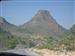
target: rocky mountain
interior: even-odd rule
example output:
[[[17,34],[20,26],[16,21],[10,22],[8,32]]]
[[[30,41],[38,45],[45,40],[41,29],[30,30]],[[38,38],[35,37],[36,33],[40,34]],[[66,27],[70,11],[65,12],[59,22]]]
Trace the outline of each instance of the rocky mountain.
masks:
[[[51,15],[49,12],[50,11],[44,10],[40,10],[36,13],[37,14],[33,16],[31,20],[21,26],[21,28],[25,30],[27,32],[32,34],[41,35],[54,36],[61,36],[62,37],[66,35],[65,32],[66,34],[66,29],[59,25],[56,21]]]
[[[55,19],[53,18],[49,12],[50,11],[44,10],[40,10],[36,13],[37,14],[33,16],[31,20],[24,24],[19,27],[12,24],[8,22],[2,17],[0,17],[0,27],[7,31],[8,31],[14,35],[20,36],[20,37],[25,36],[25,34],[39,35],[44,36],[49,36],[62,37],[66,36],[67,32],[67,30],[57,23]],[[18,34],[19,34],[20,35],[18,35]]]

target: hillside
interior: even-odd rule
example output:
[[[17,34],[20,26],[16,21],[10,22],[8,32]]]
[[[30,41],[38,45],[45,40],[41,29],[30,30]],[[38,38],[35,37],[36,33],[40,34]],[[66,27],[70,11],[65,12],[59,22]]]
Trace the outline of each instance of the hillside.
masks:
[[[62,46],[62,48],[68,50],[68,51],[75,51],[75,24],[70,28],[70,34],[65,38],[62,41],[61,40],[59,45],[61,45],[60,47]],[[62,45],[63,45],[63,46]]]
[[[13,35],[12,35],[8,32],[7,32],[0,28],[0,50],[11,49],[15,47],[16,46],[15,43],[16,45],[16,40]]]

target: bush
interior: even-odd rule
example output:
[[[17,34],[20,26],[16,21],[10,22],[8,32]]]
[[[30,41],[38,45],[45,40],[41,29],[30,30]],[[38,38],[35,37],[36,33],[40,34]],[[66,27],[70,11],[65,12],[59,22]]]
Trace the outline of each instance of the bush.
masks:
[[[13,36],[13,38],[9,39],[7,45],[9,49],[12,49],[16,47],[17,43],[17,38],[16,40]]]

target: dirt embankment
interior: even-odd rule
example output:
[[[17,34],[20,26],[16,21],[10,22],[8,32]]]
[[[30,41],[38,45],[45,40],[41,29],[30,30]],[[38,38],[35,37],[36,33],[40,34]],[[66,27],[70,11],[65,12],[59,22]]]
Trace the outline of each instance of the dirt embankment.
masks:
[[[75,52],[64,52],[54,51],[46,49],[30,49],[33,51],[39,54],[41,55],[39,56],[75,56]]]

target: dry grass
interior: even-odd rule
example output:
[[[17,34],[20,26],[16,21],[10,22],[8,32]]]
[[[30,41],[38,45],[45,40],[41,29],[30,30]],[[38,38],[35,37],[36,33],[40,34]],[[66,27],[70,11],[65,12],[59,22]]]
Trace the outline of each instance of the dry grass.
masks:
[[[64,52],[54,51],[46,49],[34,49],[32,48],[31,50],[39,54],[41,55],[39,56],[75,56],[75,52]]]

